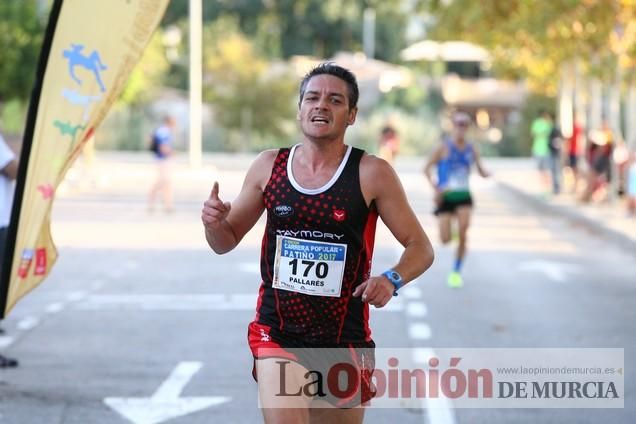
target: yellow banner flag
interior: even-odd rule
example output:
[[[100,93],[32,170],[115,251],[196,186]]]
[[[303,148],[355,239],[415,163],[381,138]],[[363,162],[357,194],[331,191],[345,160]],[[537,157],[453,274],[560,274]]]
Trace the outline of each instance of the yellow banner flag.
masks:
[[[118,96],[163,16],[169,0],[56,0],[53,4],[41,53],[37,77],[30,106],[22,149],[14,203],[0,278],[0,314],[4,318],[19,299],[41,283],[50,271],[57,258],[57,252],[50,233],[50,217],[55,191],[81,150],[82,146],[102,121]]]

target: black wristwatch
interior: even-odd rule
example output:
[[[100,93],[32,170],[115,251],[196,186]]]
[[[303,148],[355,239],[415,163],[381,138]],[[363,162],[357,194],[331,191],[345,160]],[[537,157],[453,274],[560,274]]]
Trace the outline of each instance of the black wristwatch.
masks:
[[[396,271],[392,269],[390,269],[381,274],[384,276],[393,284],[395,288],[393,293],[393,297],[398,295],[398,291],[404,284],[404,282],[400,274]]]

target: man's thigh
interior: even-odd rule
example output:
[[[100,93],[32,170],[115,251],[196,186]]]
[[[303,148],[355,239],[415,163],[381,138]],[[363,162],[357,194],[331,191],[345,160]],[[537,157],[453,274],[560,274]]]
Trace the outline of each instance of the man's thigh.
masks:
[[[319,388],[312,373],[307,368],[292,360],[283,358],[266,358],[255,361],[258,385],[260,405],[266,423],[336,423],[355,424],[362,423],[364,412],[363,407],[339,408],[325,399],[316,396]]]
[[[343,424],[360,424],[363,422],[365,409],[362,407],[357,407],[349,409],[339,409],[331,407],[333,408],[311,408],[309,415],[311,424],[330,424],[334,423]]]
[[[312,401],[305,393],[304,389],[306,385],[305,377],[307,370],[299,364],[289,359],[279,358],[264,358],[255,361],[260,407],[266,424],[309,424],[309,405]]]

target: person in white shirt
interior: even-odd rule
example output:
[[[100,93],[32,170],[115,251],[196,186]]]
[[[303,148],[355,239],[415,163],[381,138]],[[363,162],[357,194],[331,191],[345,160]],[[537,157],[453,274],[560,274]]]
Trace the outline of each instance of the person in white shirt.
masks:
[[[4,254],[8,225],[9,227],[13,200],[15,180],[18,172],[18,162],[14,153],[9,147],[0,134],[0,258],[4,258]],[[13,367],[18,366],[18,360],[0,355],[0,368]],[[2,261],[0,261],[0,274],[2,271]],[[0,333],[4,332],[0,327]]]

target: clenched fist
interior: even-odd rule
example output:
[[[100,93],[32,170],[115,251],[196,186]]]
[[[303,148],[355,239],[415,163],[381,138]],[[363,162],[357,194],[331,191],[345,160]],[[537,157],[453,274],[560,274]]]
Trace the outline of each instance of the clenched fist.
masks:
[[[362,302],[366,302],[378,308],[382,308],[392,299],[395,288],[385,276],[378,276],[376,277],[371,277],[367,280],[356,287],[352,295],[355,297],[361,296]]]
[[[231,206],[231,202],[223,202],[219,197],[219,183],[215,181],[209,197],[204,203],[201,219],[206,229],[217,229],[226,218],[230,212]]]

